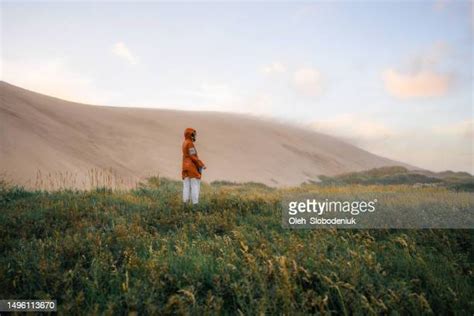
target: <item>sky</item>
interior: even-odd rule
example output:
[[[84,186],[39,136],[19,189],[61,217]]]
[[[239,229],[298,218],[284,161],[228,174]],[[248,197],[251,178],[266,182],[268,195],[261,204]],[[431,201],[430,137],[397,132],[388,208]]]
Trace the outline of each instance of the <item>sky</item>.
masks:
[[[354,1],[257,2],[122,2],[105,1],[59,2],[1,1],[1,79],[24,88],[73,101],[101,105],[235,112],[275,119],[336,136],[376,154],[435,171],[449,170],[474,172],[473,75],[474,6],[472,1],[456,0],[416,1]]]

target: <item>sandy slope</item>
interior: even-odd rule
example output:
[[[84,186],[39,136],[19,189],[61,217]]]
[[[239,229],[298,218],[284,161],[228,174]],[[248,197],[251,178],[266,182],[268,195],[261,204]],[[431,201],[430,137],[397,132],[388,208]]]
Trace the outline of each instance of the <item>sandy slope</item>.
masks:
[[[34,185],[38,170],[42,170],[42,177],[49,172],[70,172],[83,178],[91,168],[113,168],[123,178],[142,177],[158,173],[165,177],[180,178],[181,156],[181,146],[184,128],[192,127],[198,130],[198,140],[196,146],[201,157],[208,167],[203,180],[259,181],[273,186],[294,185],[315,178],[321,174],[329,175],[389,165],[401,165],[396,162],[377,156],[329,136],[274,122],[265,121],[243,115],[209,112],[191,112],[167,110],[91,106],[64,101],[19,88],[4,82],[0,82],[0,171],[6,173],[15,182],[28,185]]]

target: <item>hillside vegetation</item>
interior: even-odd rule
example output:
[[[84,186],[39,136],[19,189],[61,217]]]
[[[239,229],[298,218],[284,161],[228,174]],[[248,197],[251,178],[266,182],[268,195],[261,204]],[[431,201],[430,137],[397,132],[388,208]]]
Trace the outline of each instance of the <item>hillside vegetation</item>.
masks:
[[[457,172],[447,171],[435,173],[435,172],[420,170],[410,170],[404,167],[398,166],[392,167],[384,167],[371,169],[366,171],[346,173],[332,177],[326,176],[320,176],[321,184],[330,185],[353,184],[361,184],[366,185],[375,184],[379,185],[402,184],[423,185],[440,186],[459,191],[474,191],[474,177],[468,173],[464,172]]]
[[[395,192],[391,207],[398,209],[416,206],[421,208],[452,207],[473,211],[474,201],[472,193],[451,191],[443,187],[425,187],[415,188],[411,185],[307,185],[286,189],[274,189],[257,183],[239,184],[224,182],[203,185],[201,205],[194,209],[181,205],[181,183],[152,177],[137,189],[126,191],[99,189],[87,191],[28,191],[18,187],[1,186],[0,194],[0,298],[58,299],[59,312],[66,314],[126,314],[130,312],[165,314],[282,314],[293,315],[298,313],[345,314],[448,314],[468,315],[474,313],[473,251],[474,231],[469,230],[291,230],[282,228],[280,200],[283,194],[313,192],[332,198],[353,194],[369,200],[381,192]]]

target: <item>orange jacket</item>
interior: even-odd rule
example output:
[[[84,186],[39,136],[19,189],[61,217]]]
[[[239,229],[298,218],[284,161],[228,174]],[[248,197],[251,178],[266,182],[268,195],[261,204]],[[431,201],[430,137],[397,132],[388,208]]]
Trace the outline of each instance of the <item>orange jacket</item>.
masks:
[[[199,168],[203,168],[204,164],[199,158],[191,136],[195,130],[191,128],[187,128],[184,133],[185,139],[182,145],[183,160],[182,165],[182,177],[183,179],[187,177],[200,179],[201,175],[199,172]]]

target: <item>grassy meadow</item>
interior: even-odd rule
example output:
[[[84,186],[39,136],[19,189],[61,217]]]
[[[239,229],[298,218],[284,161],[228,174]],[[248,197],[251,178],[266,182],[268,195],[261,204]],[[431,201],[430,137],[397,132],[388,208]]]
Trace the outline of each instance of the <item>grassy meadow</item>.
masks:
[[[396,192],[390,207],[401,209],[415,205],[423,208],[455,207],[474,210],[474,194],[469,192],[460,192],[444,187],[415,187],[411,185],[308,184],[293,188],[275,189],[258,183],[236,184],[225,182],[203,183],[200,205],[194,209],[181,204],[181,182],[152,178],[135,189],[119,191],[102,188],[84,191],[62,190],[49,192],[2,185],[0,191],[0,298],[57,299],[60,314],[228,314],[232,315],[279,314],[419,314],[470,315],[474,313],[474,230],[289,230],[281,227],[281,199],[284,194],[312,192],[332,198],[354,194],[369,200],[383,192]]]

